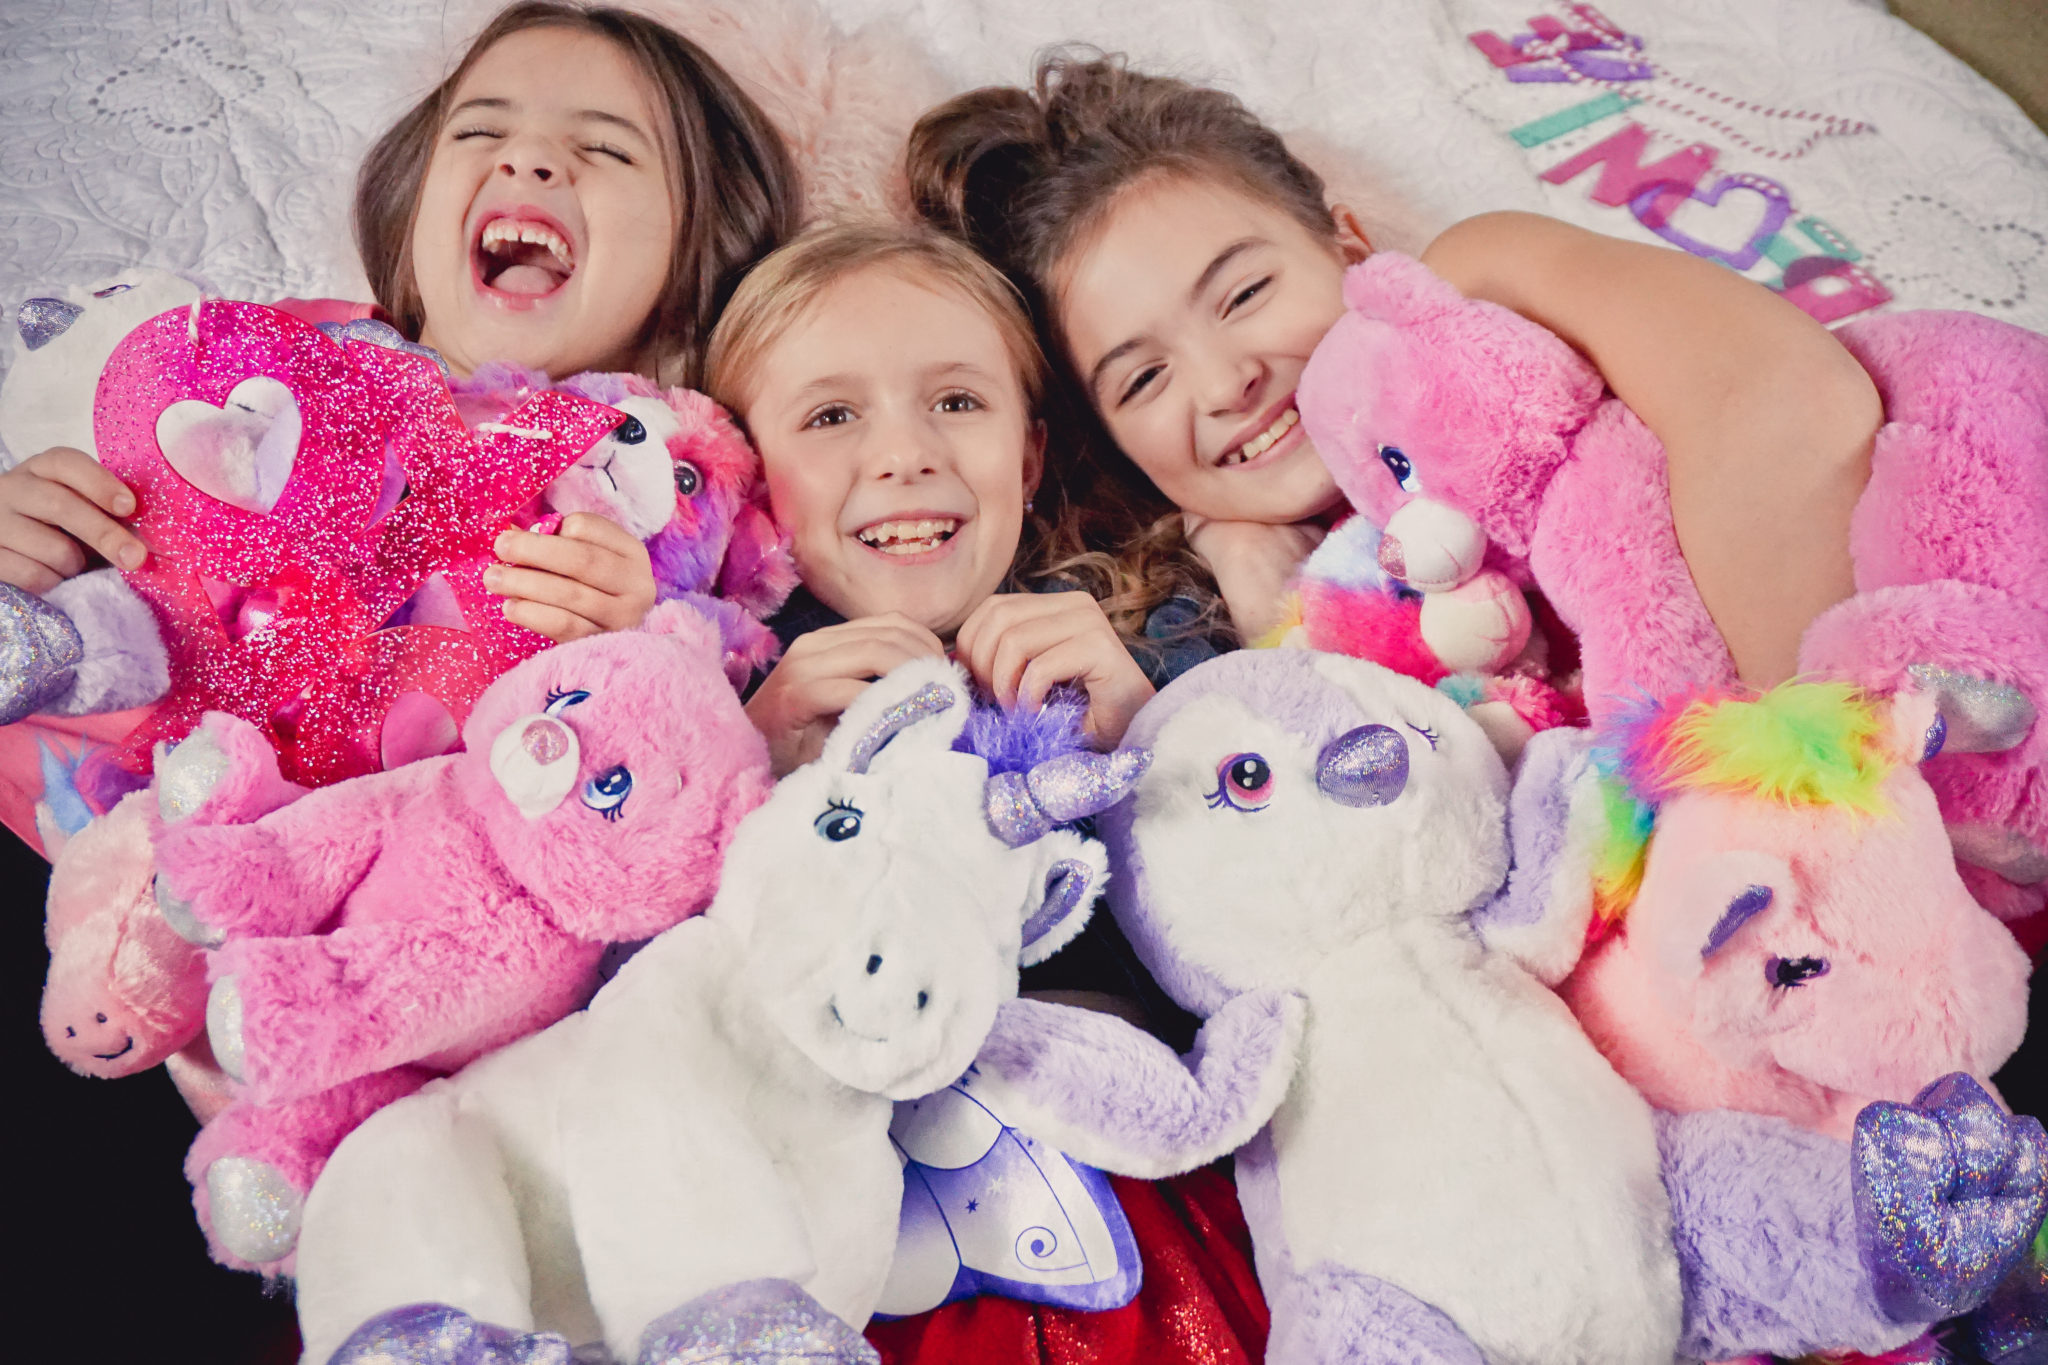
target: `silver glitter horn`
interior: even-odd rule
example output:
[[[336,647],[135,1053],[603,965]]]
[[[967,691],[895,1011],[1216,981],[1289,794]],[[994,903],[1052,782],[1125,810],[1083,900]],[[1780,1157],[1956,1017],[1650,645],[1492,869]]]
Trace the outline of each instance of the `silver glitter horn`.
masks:
[[[33,352],[63,333],[84,312],[80,306],[58,298],[39,297],[26,300],[17,311],[16,326],[26,348]]]
[[[1132,789],[1151,761],[1151,751],[1130,747],[1107,754],[1075,752],[1041,762],[1026,772],[1007,772],[990,775],[985,786],[985,813],[990,830],[1009,847],[1021,847],[1042,837],[1056,825],[1098,813],[1115,805]]]

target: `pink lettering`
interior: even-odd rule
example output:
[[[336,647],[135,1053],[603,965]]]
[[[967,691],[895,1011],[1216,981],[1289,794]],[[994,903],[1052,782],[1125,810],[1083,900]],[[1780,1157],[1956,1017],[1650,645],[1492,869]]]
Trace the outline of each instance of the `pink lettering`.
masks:
[[[1653,228],[1665,220],[1672,205],[1687,198],[1704,174],[1714,166],[1718,153],[1704,144],[1693,144],[1647,165],[1641,161],[1651,135],[1642,125],[1631,122],[1618,132],[1561,163],[1542,172],[1540,178],[1551,184],[1566,184],[1596,164],[1602,169],[1590,199],[1606,206],[1620,207],[1641,199],[1647,200],[1636,215]]]

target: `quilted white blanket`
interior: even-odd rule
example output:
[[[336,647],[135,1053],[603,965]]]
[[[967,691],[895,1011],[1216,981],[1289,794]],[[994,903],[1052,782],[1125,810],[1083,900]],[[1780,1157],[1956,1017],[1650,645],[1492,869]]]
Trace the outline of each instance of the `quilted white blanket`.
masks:
[[[1600,8],[1548,0],[828,0],[821,16],[803,0],[638,0],[706,43],[769,96],[809,159],[853,158],[879,175],[916,108],[933,94],[1024,78],[1037,48],[1074,40],[1129,54],[1139,65],[1224,84],[1297,139],[1384,245],[1418,247],[1449,221],[1492,207],[1540,209],[1608,232],[1672,242],[1789,292],[1827,319],[1882,306],[1963,307],[2048,331],[2048,140],[2003,96],[1925,38],[1864,0],[1601,0]],[[353,169],[368,141],[442,72],[496,0],[8,0],[0,27],[0,304],[143,262],[189,272],[231,297],[366,296],[346,228]],[[876,90],[834,65],[856,49]]]

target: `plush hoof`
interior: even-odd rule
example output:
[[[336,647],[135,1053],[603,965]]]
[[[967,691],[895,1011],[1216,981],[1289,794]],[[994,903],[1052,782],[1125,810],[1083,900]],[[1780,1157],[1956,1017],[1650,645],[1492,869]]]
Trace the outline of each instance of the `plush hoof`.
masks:
[[[2027,886],[2048,880],[2048,851],[2035,846],[2018,831],[1972,822],[1960,822],[1947,827],[1955,857],[1961,861],[1995,873],[2016,885]]]
[[[879,1365],[880,1356],[855,1329],[825,1309],[801,1287],[781,1279],[760,1279],[733,1284],[702,1296],[656,1319],[644,1332],[636,1365]]]
[[[571,1365],[573,1355],[565,1338],[553,1333],[521,1333],[478,1320],[463,1311],[446,1305],[427,1303],[388,1310],[360,1326],[328,1360],[327,1365]]]
[[[234,1081],[244,1081],[243,1014],[239,988],[233,977],[225,977],[215,983],[209,993],[206,1010],[208,1040],[216,1061],[224,1073]]]
[[[1907,671],[1923,690],[1932,694],[1945,724],[1944,750],[1951,752],[2001,752],[2015,747],[2024,739],[2036,718],[2037,708],[2027,696],[2015,688],[1970,674],[1925,663],[1909,665]]]
[[[175,895],[158,875],[152,882],[153,894],[160,912],[171,929],[187,942],[202,948],[218,948],[225,940],[224,933],[205,924],[194,914],[190,903]]]
[[[214,736],[201,727],[176,744],[158,749],[153,765],[159,812],[165,823],[172,824],[188,818],[203,806],[229,768],[231,757]]]
[[[206,1175],[213,1238],[232,1255],[255,1266],[264,1266],[283,1259],[295,1248],[303,1209],[303,1197],[273,1165],[251,1157],[224,1157],[209,1164]]]
[[[0,724],[11,724],[50,707],[70,691],[85,652],[82,637],[69,616],[36,595],[8,584],[0,584]]]
[[[2039,1119],[2007,1114],[1974,1080],[1957,1072],[1925,1088],[1911,1106],[1881,1102],[1868,1105],[1857,1117],[1852,1148],[1854,1191],[1859,1236],[1878,1301],[1896,1322],[1929,1321],[1960,1315],[1983,1303],[2026,1255],[2048,1209],[2048,1138]]]

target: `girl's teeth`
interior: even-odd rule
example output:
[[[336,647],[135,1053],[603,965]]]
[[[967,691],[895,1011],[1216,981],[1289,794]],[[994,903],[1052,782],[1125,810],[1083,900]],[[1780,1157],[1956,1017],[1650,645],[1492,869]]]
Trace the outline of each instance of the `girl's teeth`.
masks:
[[[860,531],[857,536],[863,543],[884,553],[894,555],[907,555],[927,552],[944,543],[958,529],[959,521],[949,518],[879,523]]]
[[[1237,450],[1227,454],[1221,462],[1225,466],[1236,465],[1256,458],[1287,434],[1299,420],[1298,410],[1289,408],[1267,429],[1257,435]]]
[[[487,249],[514,242],[544,246],[565,268],[571,263],[571,253],[567,243],[551,229],[541,224],[501,217],[487,224],[482,235],[481,244]]]

